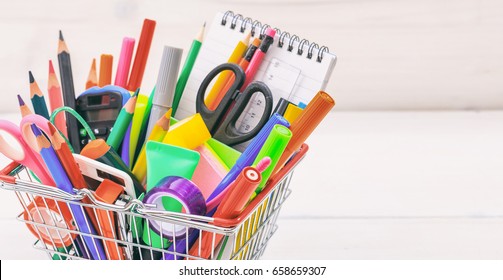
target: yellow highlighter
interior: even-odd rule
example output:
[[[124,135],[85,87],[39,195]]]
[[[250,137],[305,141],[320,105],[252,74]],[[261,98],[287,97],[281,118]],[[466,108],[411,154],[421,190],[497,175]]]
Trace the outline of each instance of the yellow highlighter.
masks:
[[[211,137],[210,133],[200,114],[198,113],[180,121],[173,125],[165,136],[162,142],[168,144],[175,146],[181,147],[192,150],[208,141]]]
[[[302,109],[299,107],[293,104],[288,104],[288,105],[283,116],[290,124],[294,122],[299,116],[302,112]]]

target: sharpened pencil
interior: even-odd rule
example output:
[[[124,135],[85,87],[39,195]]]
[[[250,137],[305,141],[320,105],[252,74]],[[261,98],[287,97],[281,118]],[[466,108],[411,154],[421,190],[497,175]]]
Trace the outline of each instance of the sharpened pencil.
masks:
[[[52,63],[52,60],[49,60],[49,65],[48,88],[48,92],[50,108],[51,112],[53,112],[58,108],[64,106],[61,88]],[[66,122],[66,119],[64,113],[59,113],[55,119],[55,124],[59,131],[61,131],[65,137],[68,137]]]
[[[93,58],[91,68],[90,68],[85,88],[88,89],[95,86],[98,86],[98,82],[96,66],[96,60],[97,59]]]
[[[26,104],[20,95],[17,95],[18,100],[19,104],[19,109],[20,107],[21,114],[23,118],[28,115],[33,114],[33,113],[29,107]]]
[[[50,116],[47,108],[44,96],[33,76],[32,72],[30,71],[29,71],[30,93],[30,97],[35,113],[44,117],[49,120]]]

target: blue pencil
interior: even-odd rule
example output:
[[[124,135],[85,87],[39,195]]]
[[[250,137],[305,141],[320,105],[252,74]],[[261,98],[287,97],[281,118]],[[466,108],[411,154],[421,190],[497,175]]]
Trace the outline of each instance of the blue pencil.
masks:
[[[36,125],[32,124],[31,129],[36,137],[37,149],[48,168],[58,188],[70,194],[74,194],[73,187],[58,158],[51,144]],[[75,219],[76,224],[80,231],[87,234],[96,235],[96,231],[88,219],[81,206],[71,203],[70,204],[70,209]],[[101,241],[86,235],[82,235],[84,241],[89,250],[92,259],[107,259]]]

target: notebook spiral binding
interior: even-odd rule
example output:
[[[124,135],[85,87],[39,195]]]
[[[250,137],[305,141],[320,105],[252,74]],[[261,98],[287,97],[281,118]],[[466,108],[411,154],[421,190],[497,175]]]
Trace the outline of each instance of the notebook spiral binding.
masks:
[[[274,28],[279,36],[278,45],[279,49],[283,47],[287,41],[287,51],[292,52],[294,49],[294,45],[297,41],[296,53],[301,56],[304,54],[304,47],[308,45],[306,57],[311,60],[314,53],[317,53],[316,58],[316,62],[322,62],[324,53],[328,53],[329,51],[328,47],[324,46],[320,47],[317,43],[309,41],[305,39],[301,39],[295,34],[292,35],[288,32],[282,32],[279,28]],[[224,27],[230,19],[230,29],[236,29],[239,21],[241,22],[239,30],[243,34],[246,30],[247,26],[251,25],[251,34],[254,38],[256,30],[260,29],[259,38],[261,39],[267,28],[270,28],[270,25],[261,23],[262,22],[256,20],[254,21],[248,17],[244,18],[241,14],[235,14],[230,10],[225,12],[222,18],[221,23]]]

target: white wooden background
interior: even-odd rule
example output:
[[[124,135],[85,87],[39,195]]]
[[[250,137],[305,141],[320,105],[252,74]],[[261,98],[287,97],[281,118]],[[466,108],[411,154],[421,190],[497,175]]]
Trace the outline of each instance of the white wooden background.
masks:
[[[0,35],[3,40],[0,50],[0,79],[4,98],[0,105],[0,111],[16,112],[16,94],[28,95],[28,70],[32,70],[44,89],[47,81],[47,60],[56,58],[58,29],[62,29],[71,52],[77,93],[83,89],[92,58],[104,53],[119,55],[122,37],[127,36],[139,37],[142,21],[146,16],[158,22],[143,85],[148,93],[154,84],[163,45],[172,45],[187,50],[193,37],[205,20],[211,21],[217,11],[232,10],[327,46],[340,57],[328,88],[338,101],[337,110],[400,109],[503,109],[503,35],[503,2],[498,0],[426,0],[422,1],[404,0],[359,1],[321,0],[246,0],[242,1],[212,0],[158,1],[151,0],[101,1],[94,0],[66,1],[17,1],[0,0]]]

